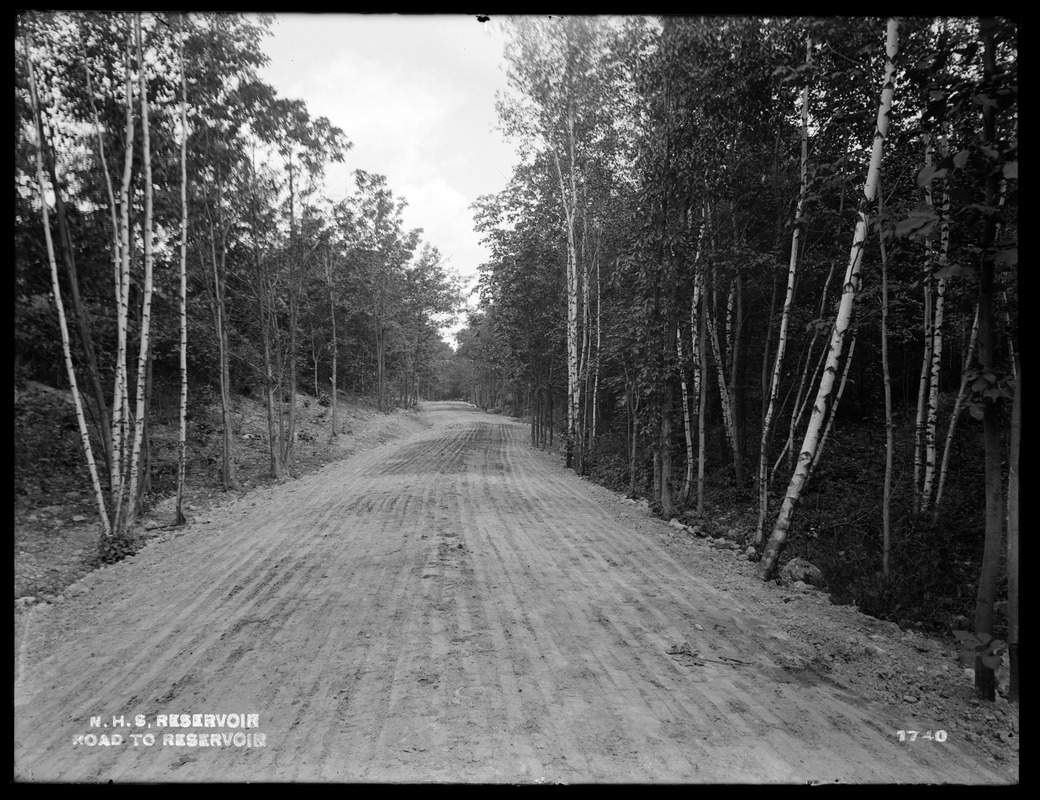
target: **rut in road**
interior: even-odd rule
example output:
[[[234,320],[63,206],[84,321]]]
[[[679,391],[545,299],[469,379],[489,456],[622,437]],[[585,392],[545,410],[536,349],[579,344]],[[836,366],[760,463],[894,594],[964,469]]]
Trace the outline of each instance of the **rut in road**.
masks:
[[[186,533],[148,546],[138,556],[85,578],[84,591],[60,606],[33,608],[17,664],[15,766],[17,779],[56,781],[385,781],[1000,782],[1004,779],[954,742],[899,744],[894,732],[907,724],[902,710],[872,704],[807,669],[792,668],[792,649],[770,614],[711,584],[698,570],[697,541],[674,549],[664,526],[530,447],[528,427],[460,404],[430,404],[424,414],[432,427],[411,439],[361,453],[302,480],[255,493]],[[157,728],[157,714],[257,714],[264,746],[163,744],[162,734],[211,734],[215,728]],[[89,728],[90,717],[134,719],[139,714],[152,728]],[[122,733],[123,745],[91,746],[77,735]],[[669,647],[684,640],[698,656],[668,654]],[[156,734],[154,746],[133,745],[130,734]]]

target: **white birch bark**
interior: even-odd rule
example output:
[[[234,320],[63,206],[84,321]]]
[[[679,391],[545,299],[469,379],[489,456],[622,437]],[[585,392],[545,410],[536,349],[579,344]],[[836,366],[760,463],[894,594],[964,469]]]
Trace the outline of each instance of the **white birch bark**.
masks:
[[[768,506],[769,487],[768,454],[772,423],[778,394],[787,342],[787,332],[795,291],[798,261],[798,249],[807,184],[808,93],[808,79],[801,92],[801,140],[800,187],[794,222],[786,292],[782,311],[774,365],[769,385],[769,400],[763,423],[760,444],[759,473],[759,515],[754,542],[757,546],[762,542]],[[806,63],[811,64],[811,38],[807,37],[806,50]]]
[[[808,370],[808,366],[811,362],[814,349],[822,328],[822,324],[814,326],[814,330],[806,352],[805,370],[802,370],[795,401],[793,405],[789,426],[789,433],[783,449],[770,474],[770,482],[787,452],[793,448],[796,430],[800,423],[808,398],[806,391],[809,374],[815,376],[824,360],[827,352],[826,348],[822,349],[816,368],[811,374]],[[829,285],[833,277],[836,263],[832,261],[821,294],[819,317],[822,323],[826,309],[826,304]],[[789,467],[793,473],[794,465],[793,452]]]
[[[44,139],[41,108],[36,86],[32,57],[28,44],[23,40],[30,92],[30,99],[34,122],[36,138],[35,159],[43,228],[51,277],[51,285],[59,321],[64,360],[76,412],[77,422],[99,513],[103,538],[111,535],[111,526],[107,512],[96,463],[93,452],[72,358],[69,332],[61,292],[54,246],[50,230],[50,222],[45,185],[42,151]]]
[[[687,462],[681,496],[684,503],[688,501],[694,478],[693,432],[690,412],[689,393],[685,373],[682,369],[683,353],[681,335],[681,326],[677,326],[676,334],[677,340],[677,353],[680,365],[680,374],[686,441]],[[704,233],[704,225],[699,232],[693,263],[695,272],[693,298],[691,305],[691,361],[693,369],[693,399],[699,398],[699,357],[697,345],[697,306],[700,298],[699,265]],[[692,228],[692,209],[687,209],[688,226]]]
[[[810,471],[817,447],[820,433],[843,347],[845,333],[850,325],[854,298],[859,286],[859,277],[868,223],[867,211],[876,196],[884,144],[887,134],[894,92],[895,60],[898,50],[898,19],[890,18],[887,25],[885,73],[877,117],[870,162],[844,283],[842,296],[829,350],[827,362],[796,467],[768,543],[758,566],[758,576],[763,579],[770,578],[791,523],[795,507]]]
[[[822,437],[814,455],[810,470],[810,478],[819,461],[835,422],[836,416],[845,387],[852,362],[857,338],[854,332],[849,348],[842,374],[841,380],[828,416],[827,423]]]
[[[585,474],[585,458],[588,441],[589,410],[588,405],[590,373],[589,364],[591,345],[591,318],[588,259],[586,255],[588,235],[587,206],[585,204],[583,216],[582,251],[581,259],[582,263],[582,345],[579,364],[579,379],[583,389],[583,406],[579,436],[577,472]]]
[[[810,374],[814,377],[819,374],[828,354],[828,348],[823,348],[820,353],[815,368],[810,372],[807,366],[803,372],[802,379],[803,386],[799,388],[799,396],[796,400],[795,407],[792,415],[788,438],[782,450],[772,468],[770,475],[770,481],[772,481],[785,456],[793,446],[795,429],[800,425],[805,411],[808,407],[809,394],[804,393],[804,383]],[[813,348],[811,341],[809,351]]]
[[[924,344],[920,372],[914,442],[914,488],[912,505],[914,516],[924,508],[923,491],[928,414],[927,399],[930,396],[934,314],[934,292],[932,254],[932,240],[930,236],[925,238],[927,273],[923,282],[924,302]],[[924,138],[925,146],[924,161],[925,169],[932,167],[932,151],[931,136],[927,134]],[[930,180],[925,187],[925,202],[927,206],[933,207]]]
[[[931,366],[929,375],[930,387],[928,403],[928,411],[925,426],[925,449],[924,472],[921,494],[922,511],[927,511],[930,507],[936,471],[936,436],[943,343],[944,300],[946,288],[946,278],[937,276],[934,295],[934,314],[932,328]],[[938,266],[940,270],[946,266],[949,246],[949,228],[948,224],[949,202],[948,190],[944,184],[943,193],[943,212]]]
[[[698,404],[697,420],[698,436],[697,477],[697,514],[703,514],[705,479],[706,449],[705,437],[706,383],[704,344],[704,333],[703,290],[704,270],[699,263],[708,222],[708,207],[706,202],[702,209],[702,220],[695,257],[694,285],[690,316],[691,350],[693,373],[693,394]]]
[[[153,282],[153,251],[152,210],[153,192],[150,150],[149,113],[145,67],[141,38],[141,23],[140,14],[136,14],[134,23],[138,62],[144,178],[143,258],[144,262],[142,309],[136,392],[136,412],[133,428],[134,437],[129,476],[130,480],[125,512],[121,519],[120,532],[125,533],[133,522],[138,506],[137,492],[139,480],[138,471],[144,432],[146,408],[146,394],[145,387],[150,346],[150,325]]]
[[[601,342],[601,284],[599,242],[597,239],[597,245],[595,262],[596,272],[596,345],[594,365],[594,374],[592,398],[592,414],[591,441],[595,442],[598,404],[598,390],[600,370]]]
[[[703,270],[699,270],[695,285],[695,299],[692,308],[697,311],[696,328],[697,332],[696,357],[698,378],[696,382],[699,401],[698,422],[698,467],[697,490],[697,515],[704,515],[706,451],[705,422],[707,398],[707,359],[705,354],[706,348],[706,324],[705,301],[703,289]]]
[[[129,55],[124,54],[126,103],[125,142],[123,174],[121,184],[119,206],[120,240],[119,244],[120,266],[116,288],[117,314],[117,346],[112,427],[113,451],[113,471],[111,488],[113,525],[118,528],[123,515],[122,508],[126,470],[126,443],[129,437],[129,404],[127,371],[130,269],[130,205],[129,190],[132,171],[133,145],[135,129],[133,117],[133,86]]]
[[[724,428],[727,442],[731,450],[735,449],[733,433],[733,422],[728,389],[718,333],[718,328],[709,308],[705,308],[705,315],[709,338],[717,368],[716,373],[719,386],[721,406],[724,422]]]
[[[686,449],[686,468],[681,493],[682,503],[686,502],[691,488],[693,476],[693,443],[690,412],[689,407],[689,395],[684,370],[682,369],[683,357],[681,326],[676,325],[676,344],[678,361],[680,366],[680,381]]]
[[[573,456],[579,402],[580,384],[578,373],[578,284],[577,259],[574,228],[575,224],[576,198],[576,179],[574,173],[573,117],[569,112],[567,120],[570,137],[570,198],[568,198],[568,187],[563,172],[558,153],[553,149],[553,156],[559,182],[566,226],[567,242],[567,337],[568,391],[567,416],[568,462]]]
[[[180,115],[181,137],[181,189],[180,194],[181,208],[180,267],[179,304],[180,318],[180,379],[181,383],[179,419],[177,491],[175,509],[175,522],[179,525],[186,523],[183,509],[186,463],[186,424],[188,391],[187,368],[187,240],[188,217],[187,194],[187,141],[188,137],[186,84],[183,35],[182,31],[179,41],[179,55],[181,102]],[[182,26],[186,19],[182,18]]]

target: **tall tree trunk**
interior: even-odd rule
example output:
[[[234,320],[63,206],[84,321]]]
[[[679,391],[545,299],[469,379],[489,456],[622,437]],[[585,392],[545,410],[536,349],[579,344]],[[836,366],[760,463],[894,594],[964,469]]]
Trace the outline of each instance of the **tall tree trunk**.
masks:
[[[707,323],[706,298],[703,289],[703,272],[701,272],[699,282],[701,286],[699,297],[695,287],[695,303],[693,307],[697,309],[697,342],[698,362],[696,368],[699,374],[697,382],[698,393],[698,465],[697,488],[697,514],[703,517],[706,474],[706,441],[705,428],[707,397],[708,374],[706,350]]]
[[[568,384],[566,464],[568,468],[574,467],[578,416],[580,404],[580,386],[578,364],[578,300],[579,280],[575,234],[577,203],[577,190],[575,168],[575,140],[573,110],[568,110],[567,118],[568,146],[570,159],[569,182],[564,177],[558,153],[554,151],[553,156],[560,187],[565,221],[567,242],[567,350]]]
[[[145,415],[142,421],[143,430],[141,456],[139,471],[138,496],[136,500],[136,507],[141,509],[145,496],[152,491],[151,472],[151,458],[152,454],[150,421],[154,384],[153,380],[154,356],[149,352],[146,370],[145,389]]]
[[[858,288],[863,249],[868,225],[868,207],[875,199],[881,164],[884,142],[886,138],[894,91],[895,59],[898,52],[899,21],[891,17],[887,25],[885,74],[877,118],[869,169],[864,188],[864,197],[855,231],[843,288],[843,293],[831,340],[827,363],[822,379],[796,467],[771,535],[758,565],[757,574],[763,581],[771,576],[791,523],[794,511],[813,462],[825,413],[832,391],[846,331],[851,321],[853,301]]]
[[[833,322],[829,327],[824,323],[829,285],[834,275],[836,263],[832,260],[821,294],[819,319],[814,326],[813,334],[809,342],[805,355],[805,369],[801,371],[801,375],[789,425],[789,434],[782,453],[772,471],[770,481],[784,455],[790,451],[789,470],[794,472],[794,455],[793,451],[795,432],[801,421],[808,398],[806,393],[807,383],[810,374],[815,376],[825,360],[827,351],[826,346],[822,350],[817,364],[813,372],[809,373],[809,365],[813,363],[813,354],[816,343],[820,336],[821,331],[828,327],[833,331]]]
[[[979,328],[979,316],[977,307],[966,351],[961,383],[950,418],[940,469],[935,499],[933,506],[933,521],[937,521],[940,509],[956,427],[961,413],[964,407],[970,381],[970,368],[974,360]]]
[[[743,282],[741,268],[737,267],[733,294],[735,299],[734,308],[734,325],[731,339],[730,362],[730,376],[728,390],[730,409],[733,431],[731,436],[734,462],[734,476],[736,488],[741,491],[744,487],[743,468],[744,439],[743,388],[744,383],[742,374],[744,362],[743,353],[745,347],[743,297]]]
[[[998,400],[983,396],[983,426],[985,489],[985,539],[975,609],[975,635],[984,642],[993,636],[994,604],[998,580],[1003,529],[1003,510],[1001,460],[1001,438]],[[981,247],[979,297],[979,360],[980,374],[999,375],[996,354],[994,307],[995,292],[994,245],[996,230],[995,214],[984,214]],[[997,22],[991,18],[982,18],[979,23],[983,46],[984,86],[991,91],[996,88],[997,74],[994,33]],[[976,684],[985,700],[994,700],[994,670],[983,663],[980,656],[976,660]],[[996,143],[996,114],[993,105],[983,105],[984,146],[992,148]],[[992,169],[985,181],[985,205],[994,210],[999,202],[999,170]]]
[[[774,357],[773,344],[774,323],[778,293],[778,282],[774,272],[771,281],[771,289],[769,307],[766,319],[765,339],[761,364],[760,393],[761,397],[760,422],[761,429],[765,430],[765,421],[767,416],[770,394],[770,382],[772,373],[770,368],[770,364]]]
[[[660,411],[661,413],[659,450],[660,454],[660,491],[661,513],[664,518],[668,519],[672,516],[674,509],[672,493],[671,418],[671,409],[673,397],[673,390],[672,380],[668,377],[664,382]]]
[[[586,257],[587,225],[587,214],[583,214],[584,229],[582,239],[582,318],[582,346],[579,364],[579,379],[582,385],[582,403],[580,421],[576,471],[581,475],[586,474],[586,453],[588,441],[588,432],[589,416],[587,408],[590,377],[589,362],[591,346],[591,317],[588,261]]]
[[[187,103],[183,33],[178,37],[181,98],[180,116],[181,136],[181,185],[180,189],[181,211],[180,263],[179,278],[179,330],[180,386],[178,454],[177,489],[175,507],[175,525],[184,525],[187,521],[183,512],[186,464],[186,423],[188,390],[187,367],[187,252],[188,209],[187,202]]]
[[[808,78],[801,91],[801,135],[800,186],[793,228],[786,291],[777,340],[777,349],[771,377],[768,384],[768,401],[762,426],[759,454],[758,486],[759,492],[759,514],[754,543],[760,545],[764,536],[765,519],[768,512],[769,486],[768,458],[772,424],[782,373],[782,369],[787,343],[787,332],[795,293],[798,262],[798,249],[807,184],[808,95]],[[811,64],[812,37],[806,37],[806,63]],[[774,298],[776,289],[774,278]]]
[[[811,375],[814,381],[825,365],[829,349],[825,347],[821,349],[816,365],[810,370],[810,359],[806,357],[805,368],[802,372],[798,394],[792,410],[788,438],[771,471],[770,480],[771,482],[786,455],[790,455],[789,469],[793,472],[794,468],[793,460],[794,456],[793,447],[795,432],[800,424],[809,403],[810,395],[805,391],[808,379]],[[808,350],[810,356],[818,330],[809,344]]]
[[[146,382],[150,355],[150,330],[153,270],[152,198],[153,193],[150,148],[149,114],[145,65],[141,40],[140,14],[136,14],[134,24],[138,63],[142,135],[143,167],[145,182],[144,195],[143,246],[144,266],[140,340],[137,374],[136,401],[136,413],[134,423],[134,440],[130,470],[130,485],[127,497],[130,506],[126,507],[119,527],[120,533],[125,534],[135,519],[138,509],[138,467],[144,435],[147,406]]]
[[[119,204],[119,246],[120,262],[117,287],[117,349],[112,419],[113,456],[110,494],[113,535],[122,535],[123,501],[125,490],[129,433],[128,340],[130,277],[130,187],[132,168],[134,133],[132,72],[129,54],[133,35],[128,35],[128,46],[124,54],[126,109],[124,132],[124,161]]]
[[[70,383],[82,445],[97,503],[103,541],[110,537],[112,530],[102,490],[72,359],[70,338],[60,288],[55,250],[51,234],[47,199],[44,178],[43,160],[41,152],[44,145],[42,118],[29,43],[23,40],[30,91],[31,104],[37,137],[36,150],[36,171],[40,198],[42,221],[51,276],[51,284],[57,310],[66,370]]]
[[[284,466],[291,472],[295,433],[295,401],[297,372],[298,284],[296,273],[299,268],[295,216],[295,199],[294,170],[290,160],[289,169],[289,209],[290,213],[289,226],[288,292],[289,302],[289,339],[287,356],[288,360],[289,406],[287,426],[282,443],[281,459]],[[279,409],[282,414],[284,397],[280,391],[279,396]]]
[[[117,340],[121,334],[125,343],[125,330],[119,326],[120,310],[122,306],[123,289],[122,270],[123,261],[118,209],[106,158],[102,129],[97,111],[89,62],[84,51],[83,61],[87,87],[98,146],[98,154],[108,199],[112,249],[114,286],[117,315]],[[108,454],[107,463],[110,497],[114,494],[121,474],[121,452],[117,452],[114,439],[119,433],[121,421],[114,408],[122,402],[118,382],[119,366],[122,362],[122,351],[117,343],[117,383],[114,395],[112,416],[107,421],[107,428],[104,432]],[[127,112],[127,125],[132,131],[132,110],[128,93]],[[126,157],[133,153],[130,146],[131,138],[127,138]],[[128,180],[130,166],[128,161],[125,165],[126,180]],[[125,78],[129,86],[129,68]]]
[[[274,311],[271,305],[271,296],[274,290],[270,280],[269,270],[265,261],[260,261],[259,252],[255,250],[254,255],[259,275],[260,291],[258,295],[261,320],[266,404],[268,427],[268,448],[271,476],[277,480],[281,480],[283,473],[282,467],[279,428],[280,406],[280,381],[277,381],[274,374],[275,366],[274,362],[273,343],[277,333],[274,329]]]
[[[210,243],[210,257],[212,265],[214,293],[213,308],[218,352],[222,434],[221,439],[221,476],[223,488],[227,491],[237,486],[237,479],[235,474],[231,424],[230,371],[228,347],[229,343],[225,292],[226,288],[226,245],[222,238],[218,247],[217,227],[222,227],[222,220],[218,219],[216,226],[211,218],[209,225]],[[222,203],[222,199],[218,198],[218,208]]]
[[[1009,702],[1017,702],[1019,698],[1019,484],[1020,448],[1022,408],[1021,369],[1018,365],[1011,420],[1007,512],[1008,519],[1007,558],[1008,594],[1008,645],[1010,676],[1007,698]]]
[[[841,399],[845,388],[853,359],[858,334],[854,330],[848,353],[845,359],[842,375],[837,391],[831,404],[824,432],[815,451],[807,480],[810,478],[820,459],[830,434],[834,426]]]
[[[79,339],[84,356],[86,372],[97,412],[97,430],[103,446],[103,456],[110,472],[112,461],[112,444],[108,410],[97,362],[87,311],[80,294],[78,276],[71,234],[61,187],[56,171],[54,151],[49,141],[42,141],[41,145],[47,153],[47,166],[53,193],[62,255],[68,277],[69,297]]]
[[[925,238],[927,268],[928,272],[922,284],[924,317],[924,342],[918,386],[917,409],[915,423],[914,450],[914,484],[912,506],[914,516],[918,515],[926,505],[922,497],[923,475],[925,468],[927,417],[927,406],[931,381],[935,289],[934,285],[932,257],[933,250],[931,236]],[[932,152],[931,135],[925,135],[924,167],[929,170],[932,165]],[[932,207],[930,183],[925,186],[925,202],[927,206]]]
[[[883,488],[882,523],[882,576],[887,579],[890,575],[890,525],[892,474],[894,453],[894,424],[891,393],[891,375],[889,365],[888,336],[888,320],[889,306],[888,299],[887,254],[884,229],[880,226],[878,232],[881,266],[882,296],[881,335],[881,347],[885,405],[886,435],[885,468]],[[883,196],[879,183],[879,214],[883,214]]]
[[[693,447],[693,438],[688,389],[686,380],[682,344],[682,337],[681,328],[676,326],[676,347],[680,373],[680,380],[686,451],[686,467],[681,492],[681,501],[686,504],[692,487],[694,462]]]
[[[735,432],[729,394],[726,377],[726,366],[724,362],[719,340],[718,327],[711,311],[711,303],[705,303],[705,316],[712,350],[714,357],[719,388],[719,394],[723,419],[726,443],[734,457],[734,470],[739,473],[739,467],[737,466]]]
[[[935,278],[934,309],[934,317],[932,325],[932,333],[930,383],[925,435],[925,469],[921,491],[922,511],[928,511],[931,505],[936,472],[936,433],[939,401],[943,339],[944,302],[946,288],[946,278],[940,276]],[[940,272],[947,266],[949,247],[949,225],[950,203],[948,184],[944,179],[942,193],[942,206],[940,230],[940,245],[937,265]],[[941,139],[941,155],[946,159],[948,150],[945,135]]]
[[[330,315],[330,330],[332,350],[331,355],[332,362],[331,366],[332,372],[330,380],[331,386],[330,400],[331,404],[331,436],[335,437],[338,433],[337,413],[338,403],[337,369],[338,365],[338,337],[336,323],[335,303],[331,265],[331,256],[327,253],[326,266],[326,277],[329,293]]]

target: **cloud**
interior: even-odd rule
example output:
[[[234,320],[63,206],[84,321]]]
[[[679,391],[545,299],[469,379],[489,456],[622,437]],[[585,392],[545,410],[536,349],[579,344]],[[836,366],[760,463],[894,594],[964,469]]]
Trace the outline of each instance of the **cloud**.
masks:
[[[465,278],[473,278],[487,254],[474,231],[470,206],[479,195],[500,191],[507,183],[517,156],[495,131],[495,93],[506,84],[501,64],[502,40],[493,27],[464,15],[409,16],[330,14],[306,15],[278,15],[272,36],[264,46],[272,61],[264,76],[284,96],[303,99],[312,115],[323,116],[342,129],[354,145],[343,163],[330,165],[326,177],[326,193],[335,200],[353,192],[353,170],[360,169],[385,175],[394,194],[407,199],[406,225],[424,228],[424,239],[436,247]]]
[[[476,275],[478,267],[488,256],[486,249],[480,244],[479,235],[473,231],[472,214],[469,208],[471,199],[451,186],[441,177],[419,184],[406,184],[401,186],[399,193],[409,201],[404,216],[409,227],[420,227],[424,229],[423,239],[438,248],[445,262],[467,279]]]

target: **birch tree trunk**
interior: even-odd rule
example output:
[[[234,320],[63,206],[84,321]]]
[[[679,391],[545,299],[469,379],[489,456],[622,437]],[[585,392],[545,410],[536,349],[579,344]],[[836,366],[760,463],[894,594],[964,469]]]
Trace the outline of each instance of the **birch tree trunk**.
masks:
[[[686,450],[686,469],[681,491],[681,499],[684,504],[687,500],[692,486],[694,457],[693,456],[693,440],[687,383],[683,369],[683,357],[681,328],[676,326],[676,344],[680,373],[680,379]]]
[[[705,401],[703,382],[705,376],[702,367],[704,359],[703,310],[703,269],[700,263],[707,220],[705,215],[698,237],[697,248],[695,252],[693,292],[690,309],[691,363],[691,370],[693,378],[693,398],[697,405],[697,434],[698,444],[697,467],[697,481],[698,514],[702,510],[703,504],[705,453],[704,428]],[[690,209],[690,223],[692,226],[692,209]],[[692,462],[689,471],[692,479]],[[688,497],[684,497],[684,501],[688,501]]]
[[[931,505],[936,473],[936,437],[941,371],[941,358],[943,350],[943,335],[944,301],[946,289],[946,277],[937,277],[935,285],[930,374],[930,388],[925,433],[925,469],[921,492],[922,511],[928,511]],[[940,229],[940,245],[937,265],[940,272],[947,266],[949,247],[949,224],[950,202],[948,184],[944,179],[942,191],[942,207]],[[941,154],[945,160],[947,154],[946,139],[943,135],[941,142]]]
[[[828,415],[826,426],[822,437],[816,449],[810,469],[810,478],[818,463],[835,422],[837,413],[846,384],[853,358],[857,338],[854,332],[845,361],[840,382]]]
[[[138,464],[140,460],[147,411],[146,402],[146,383],[150,350],[150,329],[153,274],[153,249],[152,212],[153,192],[150,147],[149,112],[145,66],[141,36],[141,18],[137,13],[134,24],[138,62],[141,124],[142,128],[142,154],[145,185],[144,190],[143,247],[144,270],[142,306],[136,394],[136,412],[134,422],[134,441],[130,469],[130,483],[125,510],[116,529],[122,534],[126,534],[138,511]]]
[[[801,421],[809,402],[809,394],[805,391],[809,376],[815,376],[820,373],[828,354],[828,350],[825,346],[820,352],[818,359],[812,370],[809,369],[809,358],[806,359],[806,366],[802,373],[798,394],[792,410],[788,438],[770,473],[770,481],[772,481],[784,458],[791,451],[791,462],[788,468],[793,472],[794,468],[793,459],[793,447],[795,432]],[[810,341],[808,349],[810,353],[817,334],[814,334],[814,340]]]
[[[330,314],[330,330],[332,350],[331,355],[332,360],[331,369],[332,373],[330,378],[331,386],[331,435],[333,439],[338,433],[337,415],[338,395],[338,379],[337,375],[338,359],[338,340],[336,322],[334,290],[331,263],[331,257],[327,252],[326,263],[326,280],[329,294]]]
[[[116,200],[107,163],[101,125],[97,111],[91,73],[88,64],[88,60],[84,51],[83,60],[87,88],[98,146],[98,154],[109,204],[113,266],[113,285],[116,297],[117,323],[122,294],[123,283],[121,278],[122,252]],[[108,453],[108,468],[110,483],[110,492],[116,484],[120,468],[112,439],[117,434],[117,418],[113,409],[112,415],[105,423],[107,427],[105,434]],[[117,392],[113,398],[113,404],[119,403],[121,398]],[[132,115],[130,121],[132,125]]]
[[[598,392],[600,368],[600,359],[602,342],[601,337],[601,283],[599,249],[599,243],[597,239],[597,246],[595,262],[596,276],[596,345],[594,365],[594,375],[592,397],[592,422],[590,448],[594,446],[596,435],[596,428],[598,408]]]
[[[188,137],[186,85],[183,34],[179,39],[179,56],[181,99],[180,117],[181,133],[181,217],[179,308],[180,324],[180,389],[177,490],[175,508],[175,524],[184,525],[187,521],[183,512],[186,463],[186,423],[188,390],[187,367],[187,242],[188,217],[187,194],[187,141]]]
[[[742,375],[744,358],[744,310],[743,301],[744,293],[742,271],[738,265],[733,285],[735,301],[734,306],[734,326],[730,350],[730,376],[728,387],[731,421],[733,428],[731,439],[732,443],[734,463],[734,480],[737,489],[743,489],[744,485],[743,473],[744,427]]]
[[[761,365],[760,388],[761,403],[759,420],[763,430],[769,404],[771,371],[770,364],[775,355],[773,349],[774,321],[776,317],[776,305],[778,294],[778,283],[775,273],[771,281],[771,290],[767,318],[765,336]]]
[[[127,361],[128,353],[129,300],[130,278],[130,200],[129,193],[132,170],[134,127],[132,102],[133,88],[129,52],[125,52],[124,57],[126,104],[126,117],[124,129],[124,163],[119,202],[119,243],[120,265],[116,289],[117,299],[117,349],[112,423],[113,453],[112,476],[110,489],[112,526],[115,530],[119,530],[124,492],[124,478],[126,474],[126,446],[129,436],[129,406]]]
[[[560,187],[565,220],[567,241],[567,348],[568,386],[566,464],[568,468],[574,466],[577,418],[580,405],[580,383],[578,371],[578,296],[579,282],[575,236],[577,193],[574,154],[574,125],[573,110],[568,108],[566,119],[570,160],[569,188],[564,177],[558,153],[554,151],[553,155]]]
[[[699,302],[699,307],[696,303],[693,307],[698,309],[697,329],[698,333],[697,357],[699,410],[698,411],[698,467],[697,490],[697,514],[702,517],[704,510],[706,452],[705,420],[706,414],[708,377],[707,372],[706,344],[707,326],[707,315],[704,310],[706,304],[703,289],[703,272],[700,272],[701,280],[697,283],[701,288],[698,298],[695,287],[695,297]]]
[[[719,386],[720,400],[724,423],[725,436],[730,449],[734,451],[733,423],[726,377],[726,371],[721,349],[717,324],[711,312],[710,303],[705,307],[705,315],[709,337],[716,366],[716,374]]]
[[[591,344],[591,333],[589,275],[588,261],[586,257],[586,244],[588,236],[587,213],[583,215],[582,256],[583,277],[582,286],[582,346],[579,364],[579,379],[583,389],[582,395],[583,399],[580,418],[579,435],[579,444],[577,450],[578,460],[576,471],[581,475],[586,474],[586,452],[588,440],[588,429],[589,415],[587,406],[588,402],[590,374],[589,363]]]
[[[223,220],[218,216],[217,224],[211,219],[209,223],[210,235],[210,255],[212,267],[214,295],[213,304],[215,331],[218,347],[219,376],[221,404],[222,436],[222,480],[225,491],[234,488],[237,484],[234,466],[234,457],[231,434],[229,343],[225,292],[226,288],[226,246],[222,237],[218,254],[217,235],[218,228],[223,229]],[[222,213],[219,208],[223,200],[218,196],[218,215]]]
[[[796,429],[800,423],[808,398],[806,391],[809,375],[815,376],[824,362],[827,351],[825,347],[822,351],[817,364],[813,372],[809,373],[809,368],[816,343],[824,326],[823,320],[825,315],[828,290],[835,271],[835,262],[832,262],[821,293],[819,320],[816,324],[806,352],[805,369],[802,370],[795,401],[793,405],[789,426],[789,434],[782,451],[771,472],[770,481],[784,457],[790,450],[789,470],[794,471],[794,456],[793,449]]]
[[[760,444],[758,479],[759,497],[759,514],[754,543],[759,546],[763,540],[765,520],[768,510],[769,487],[768,456],[772,425],[782,372],[782,367],[787,345],[787,333],[795,292],[798,262],[798,249],[807,184],[808,95],[808,79],[801,92],[801,138],[800,187],[793,229],[786,291],[777,340],[777,350],[768,389],[768,403],[763,423]],[[806,63],[811,64],[811,38],[806,39]]]
[[[77,332],[84,356],[86,371],[96,410],[96,425],[103,447],[103,455],[107,465],[111,468],[112,456],[111,430],[108,426],[108,411],[99,371],[87,312],[80,295],[78,274],[72,241],[72,236],[66,213],[62,190],[57,173],[56,160],[52,140],[43,140],[39,144],[47,153],[46,164],[53,192],[63,262],[68,276],[68,290]]]
[[[932,240],[929,235],[925,240],[927,268],[928,272],[922,284],[924,300],[924,344],[920,369],[914,443],[914,484],[912,505],[914,517],[920,513],[924,506],[922,495],[923,478],[926,444],[927,399],[930,393],[934,318],[934,289],[932,255]],[[924,168],[929,170],[932,165],[932,153],[931,136],[925,135]],[[929,208],[933,206],[930,183],[925,186],[925,203]]]
[[[35,154],[37,179],[41,208],[42,221],[51,276],[51,284],[57,310],[66,370],[75,407],[78,426],[98,509],[103,541],[110,537],[112,530],[104,499],[76,377],[72,359],[70,337],[60,289],[56,257],[51,232],[44,178],[43,160],[41,151],[44,146],[42,116],[36,85],[31,52],[27,41],[23,40],[30,92],[30,98],[37,139]]]
[[[887,133],[894,92],[895,61],[898,51],[899,24],[897,19],[890,18],[887,25],[885,71],[869,167],[843,288],[843,292],[828,354],[828,358],[796,467],[771,535],[757,569],[758,576],[764,580],[771,576],[793,518],[793,514],[813,462],[827,406],[831,395],[846,332],[851,321],[853,302],[858,287],[863,251],[868,225],[868,210],[876,195],[884,144]]]

